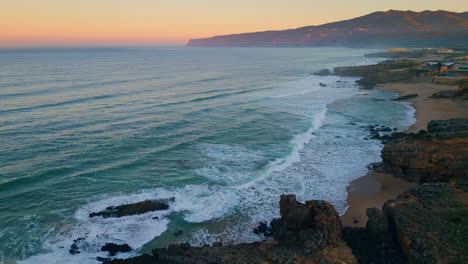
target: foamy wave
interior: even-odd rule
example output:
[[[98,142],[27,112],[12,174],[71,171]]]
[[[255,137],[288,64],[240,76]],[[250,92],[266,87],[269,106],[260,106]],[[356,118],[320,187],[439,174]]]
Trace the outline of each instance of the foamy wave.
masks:
[[[72,231],[61,234],[46,246],[52,253],[37,256],[19,263],[94,263],[97,256],[106,257],[105,253],[99,251],[100,247],[108,242],[129,244],[133,249],[138,249],[166,231],[170,222],[168,216],[175,213],[181,213],[184,220],[190,223],[200,223],[210,221],[219,221],[234,214],[241,214],[236,221],[230,222],[231,227],[217,233],[202,229],[188,235],[189,242],[195,245],[209,244],[218,241],[226,243],[250,242],[261,238],[252,234],[251,230],[261,221],[267,221],[279,216],[278,199],[279,195],[285,193],[296,193],[300,200],[323,199],[332,202],[342,214],[346,209],[346,186],[353,179],[365,173],[365,165],[378,159],[379,144],[360,141],[356,141],[356,145],[338,152],[339,144],[346,144],[346,137],[362,138],[365,131],[343,131],[343,140],[334,140],[334,133],[322,134],[324,145],[310,144],[318,136],[313,134],[325,125],[333,125],[325,118],[329,115],[327,105],[337,100],[352,96],[358,91],[352,84],[346,89],[333,89],[338,77],[309,77],[291,85],[298,91],[279,96],[274,100],[287,100],[283,102],[276,102],[270,107],[282,107],[295,97],[307,94],[313,96],[310,86],[315,86],[319,80],[326,83],[328,87],[312,88],[319,93],[313,102],[305,101],[295,108],[286,108],[285,110],[311,117],[309,127],[306,131],[293,137],[289,144],[291,150],[287,156],[273,160],[261,170],[257,170],[255,161],[262,157],[262,152],[248,149],[239,145],[219,144],[202,144],[198,146],[201,158],[207,165],[194,171],[218,184],[212,186],[192,185],[176,188],[160,188],[145,190],[138,194],[109,197],[89,204],[78,210],[75,216],[77,224]],[[142,215],[117,218],[88,218],[89,213],[103,210],[109,206],[132,203],[147,200],[167,199],[172,197],[176,198],[167,211],[150,212]],[[83,253],[73,256],[68,253],[72,241],[79,237],[87,237],[82,245]],[[128,256],[132,254],[121,254],[117,257]],[[230,170],[225,171],[225,166],[230,166]],[[354,79],[346,78],[350,83]],[[319,150],[312,146],[320,146]]]

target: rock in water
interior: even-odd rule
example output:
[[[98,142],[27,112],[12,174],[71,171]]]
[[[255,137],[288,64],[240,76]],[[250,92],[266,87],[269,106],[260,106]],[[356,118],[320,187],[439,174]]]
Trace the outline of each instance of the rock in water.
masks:
[[[266,228],[265,236],[271,232],[278,241],[260,242],[224,246],[220,243],[214,243],[212,247],[206,245],[202,247],[192,247],[188,244],[170,245],[166,248],[160,248],[152,250],[152,256],[144,255],[124,260],[116,259],[103,262],[107,264],[152,264],[156,263],[179,264],[202,264],[211,263],[226,264],[259,263],[279,264],[283,263],[310,264],[314,263],[333,264],[357,264],[357,260],[352,254],[351,250],[341,239],[341,225],[337,213],[331,204],[323,201],[309,201],[304,204],[297,202],[295,195],[283,195],[280,202],[282,219],[275,220],[270,227],[265,223],[259,224],[262,231]]]
[[[394,101],[400,101],[410,99],[415,98],[419,95],[417,94],[410,94],[402,96],[401,96],[397,98],[391,100]]]
[[[69,251],[70,254],[75,255],[81,253],[79,250],[79,248],[77,244],[75,243],[73,243],[70,248]]]
[[[167,210],[169,207],[169,205],[165,203],[156,201],[151,201],[147,201],[139,202],[138,203],[107,207],[105,211],[90,213],[89,217],[101,216],[105,218],[116,217],[120,217],[132,215],[137,215],[142,214],[153,211],[163,210]]]
[[[101,251],[105,251],[109,252],[111,256],[115,256],[117,253],[121,252],[126,253],[124,252],[129,252],[133,249],[127,244],[124,244],[120,245],[113,243],[108,243],[101,247]]]

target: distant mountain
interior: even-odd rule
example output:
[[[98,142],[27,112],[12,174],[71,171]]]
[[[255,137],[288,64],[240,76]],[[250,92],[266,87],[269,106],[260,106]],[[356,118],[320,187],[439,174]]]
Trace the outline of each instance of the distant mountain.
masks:
[[[444,11],[427,11],[419,12],[390,10],[385,12],[377,12],[353,19],[316,26],[309,26],[295,29],[217,36],[210,38],[189,40],[187,46],[212,47],[302,47],[325,46],[372,47],[411,46],[468,46],[468,12],[459,13]]]

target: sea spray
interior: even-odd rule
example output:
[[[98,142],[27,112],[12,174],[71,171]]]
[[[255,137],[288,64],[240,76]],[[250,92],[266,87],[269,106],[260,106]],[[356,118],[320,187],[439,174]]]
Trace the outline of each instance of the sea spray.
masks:
[[[3,129],[0,133],[4,161],[0,177],[1,218],[0,251],[6,260],[26,259],[24,263],[94,263],[97,256],[108,256],[99,249],[106,242],[128,243],[136,250],[118,257],[147,252],[152,247],[187,241],[196,245],[215,240],[232,243],[262,239],[250,231],[261,221],[268,221],[278,216],[278,196],[283,193],[296,193],[300,199],[328,199],[343,212],[346,184],[378,156],[379,144],[375,142],[362,143],[367,132],[357,126],[346,125],[349,121],[363,125],[376,122],[391,126],[401,121],[398,116],[385,120],[386,112],[407,111],[398,103],[370,109],[379,120],[358,113],[350,115],[346,113],[377,103],[372,100],[373,92],[357,101],[352,99],[357,91],[353,78],[321,77],[307,75],[322,68],[372,63],[361,56],[367,52],[341,48],[293,49],[276,49],[274,57],[269,49],[214,49],[149,48],[145,49],[67,52],[30,52],[27,61],[21,60],[21,54],[1,54],[4,62],[22,64],[18,73],[32,80],[27,84],[7,74],[3,80],[11,89],[1,89],[0,96],[16,97],[3,106],[6,111],[0,120]],[[168,210],[119,219],[88,218],[86,214],[107,207],[144,200],[176,197]],[[34,64],[45,59],[53,61],[58,68],[54,75]],[[80,246],[84,253],[71,256],[69,249],[74,240],[86,237]],[[172,235],[177,229],[184,229],[183,234],[177,237]],[[333,137],[349,135],[349,142]],[[193,62],[202,60],[204,64],[193,68]],[[113,67],[124,62],[128,67]],[[300,59],[300,64],[290,63]]]

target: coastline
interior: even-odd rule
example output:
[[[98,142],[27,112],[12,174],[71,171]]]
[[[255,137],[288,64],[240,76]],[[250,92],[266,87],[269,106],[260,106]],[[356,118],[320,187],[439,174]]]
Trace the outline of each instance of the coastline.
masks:
[[[347,204],[348,202],[348,208],[345,213],[341,216],[341,220],[344,226],[359,227],[364,227],[368,219],[366,212],[367,208],[376,208],[381,209],[386,201],[396,198],[399,194],[413,186],[417,185],[417,183],[411,183],[397,178],[390,174],[377,172],[370,170],[366,175],[351,182],[347,189],[348,193]],[[466,109],[468,109],[468,102],[449,99],[434,99],[430,96],[437,92],[457,89],[457,87],[447,85],[435,84],[428,82],[419,82],[415,83],[389,83],[376,86],[375,89],[385,90],[398,92],[401,97],[409,94],[418,94],[418,96],[410,99],[402,100],[410,103],[415,110],[415,123],[408,128],[405,132],[410,133],[416,133],[421,130],[426,130],[427,123],[431,120],[444,120],[454,118],[466,118]]]

